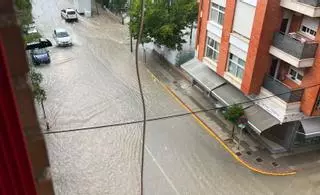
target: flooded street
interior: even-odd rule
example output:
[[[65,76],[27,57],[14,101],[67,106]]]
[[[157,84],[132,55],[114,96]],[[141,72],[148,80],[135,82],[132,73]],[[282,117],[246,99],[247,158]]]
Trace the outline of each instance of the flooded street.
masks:
[[[99,16],[95,15],[91,18],[80,17],[78,23],[66,23],[60,16],[60,10],[72,6],[70,0],[33,0],[33,12],[36,24],[41,34],[53,42],[52,33],[55,28],[65,28],[71,35],[74,45],[68,48],[59,48],[55,46],[50,48],[51,64],[36,68],[45,76],[43,85],[47,92],[45,107],[50,126],[52,131],[70,130],[78,128],[98,126],[137,120],[142,120],[140,97],[136,77],[134,61],[134,54],[130,52],[130,44],[128,27],[120,24],[103,12]],[[319,190],[318,186],[310,183],[306,173],[285,177],[274,177],[259,175],[252,172],[238,164],[191,116],[186,116],[177,118],[148,122],[147,126],[145,162],[145,194],[157,194],[161,195],[180,194],[227,194],[314,194]],[[140,193],[140,167],[141,135],[142,123],[114,127],[89,129],[85,131],[73,131],[46,135],[46,140],[50,161],[54,187],[56,195],[103,195],[107,194],[124,195],[135,195]],[[153,79],[142,64],[142,83],[146,98],[147,110],[147,117],[151,118],[187,112]],[[40,110],[38,114],[41,120],[43,115]]]

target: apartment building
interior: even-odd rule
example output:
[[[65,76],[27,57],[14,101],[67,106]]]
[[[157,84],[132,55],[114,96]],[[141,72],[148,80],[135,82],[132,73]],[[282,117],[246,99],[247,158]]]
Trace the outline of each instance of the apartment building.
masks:
[[[247,130],[261,139],[272,152],[281,152],[312,145],[316,148],[320,143],[320,51],[318,47],[320,40],[320,30],[319,26],[320,12],[320,0],[200,0],[197,31],[196,50],[197,58],[182,65],[183,69],[193,77],[195,83],[223,105],[229,105],[242,102],[248,121]]]
[[[52,182],[50,174],[50,166],[44,137],[38,123],[32,95],[28,84],[26,75],[29,68],[26,58],[24,44],[21,34],[21,30],[17,22],[12,0],[1,0],[0,3],[0,144],[0,181],[0,194],[6,195],[21,194],[39,194],[52,195],[54,194]]]

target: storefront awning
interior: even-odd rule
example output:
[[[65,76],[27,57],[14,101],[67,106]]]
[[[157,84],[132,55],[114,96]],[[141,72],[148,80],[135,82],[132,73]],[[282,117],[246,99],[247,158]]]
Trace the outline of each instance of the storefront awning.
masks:
[[[258,106],[256,105],[254,105],[246,109],[245,110],[245,115],[247,118],[250,126],[256,133],[260,134],[264,131],[280,123],[280,121]]]
[[[229,84],[226,84],[222,86],[215,89],[211,91],[211,94],[227,106],[235,104],[240,104],[245,108],[249,106],[253,105],[253,101],[252,103],[249,98],[248,98],[239,90],[235,87]]]
[[[195,80],[201,85],[214,97],[227,106],[235,104],[241,104],[245,110],[245,114],[248,120],[249,126],[255,131],[259,134],[271,127],[280,123],[280,121],[258,106],[256,105],[238,89],[230,84],[224,79],[218,75],[204,64],[196,58],[192,60],[187,62],[180,67],[185,71]]]
[[[318,118],[313,118],[302,120],[301,121],[302,126],[304,130],[304,133],[306,138],[310,138],[318,136],[320,136],[320,117],[316,117]]]
[[[218,87],[223,84],[227,82],[226,81],[210,69],[204,64],[197,59],[193,59],[180,66],[185,71],[196,81],[203,87],[208,91],[210,91],[215,88]]]

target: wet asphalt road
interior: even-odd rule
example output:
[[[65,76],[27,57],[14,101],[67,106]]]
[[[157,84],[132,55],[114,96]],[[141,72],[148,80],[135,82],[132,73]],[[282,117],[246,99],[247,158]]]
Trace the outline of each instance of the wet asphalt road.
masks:
[[[72,36],[74,45],[69,48],[59,48],[55,46],[50,49],[52,64],[38,68],[44,75],[44,86],[47,90],[48,100],[44,103],[52,130],[61,130],[138,120],[142,118],[140,100],[135,73],[134,58],[129,49],[129,39],[127,27],[120,24],[113,20],[104,13],[92,18],[80,18],[79,23],[69,24],[64,22],[60,17],[60,8],[73,7],[68,0],[33,0],[35,21],[41,33],[46,37],[52,40],[53,28],[62,27],[68,30]],[[254,174],[240,165],[211,137],[189,116],[185,117],[149,122],[147,126],[145,176],[145,194],[244,194],[315,194],[320,191],[318,176],[306,172],[290,177],[271,177]],[[139,194],[140,168],[141,124],[135,124],[126,126],[96,129],[85,131],[46,135],[46,139],[52,171],[55,193],[59,195],[89,194],[96,195],[112,194],[121,195],[131,195]],[[152,79],[143,66],[142,71],[142,80],[147,102],[147,113],[149,118],[153,117],[185,112],[163,88]],[[43,113],[39,112],[40,119]]]

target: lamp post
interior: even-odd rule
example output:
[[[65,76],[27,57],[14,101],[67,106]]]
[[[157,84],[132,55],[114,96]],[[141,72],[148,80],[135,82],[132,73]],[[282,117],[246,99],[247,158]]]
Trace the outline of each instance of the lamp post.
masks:
[[[237,143],[237,148],[239,151],[240,147],[240,146],[242,138],[243,130],[246,126],[247,122],[247,118],[245,116],[241,116],[243,117],[240,117],[238,121],[238,125],[236,126],[238,126],[240,130],[239,141]]]

